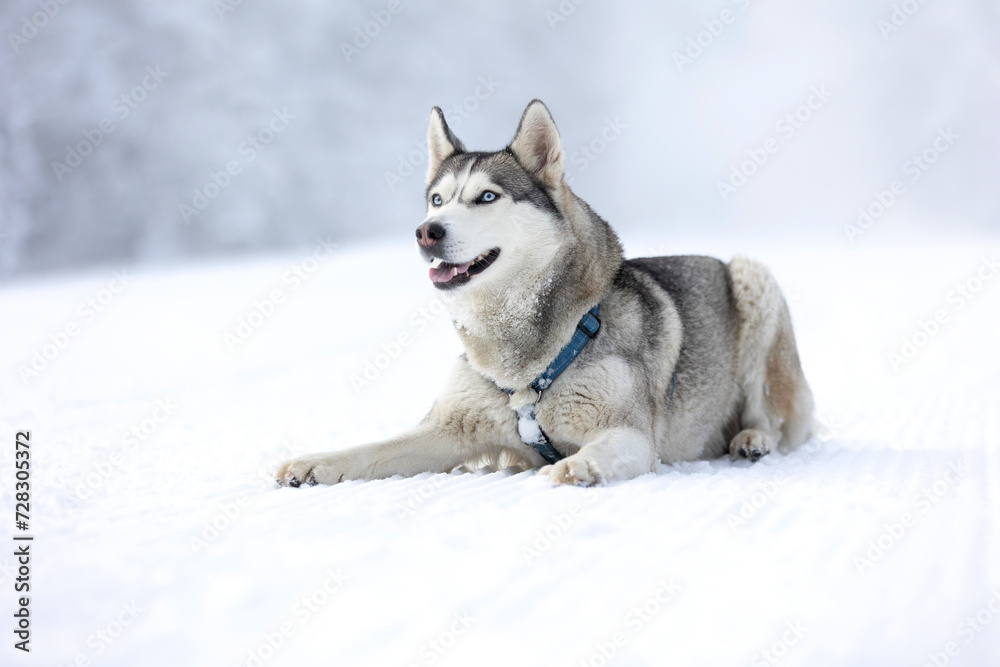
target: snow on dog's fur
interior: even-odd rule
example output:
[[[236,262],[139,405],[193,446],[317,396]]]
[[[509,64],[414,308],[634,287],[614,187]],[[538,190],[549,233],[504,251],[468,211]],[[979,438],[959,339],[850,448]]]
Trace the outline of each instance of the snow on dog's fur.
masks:
[[[668,463],[730,453],[755,460],[778,446],[795,447],[809,437],[812,429],[812,395],[801,370],[787,305],[775,280],[762,264],[739,256],[727,264],[709,257],[685,256],[623,260],[621,244],[611,227],[571,191],[564,178],[564,157],[557,129],[546,106],[536,99],[526,109],[511,145],[498,152],[468,152],[448,127],[440,109],[433,108],[428,133],[427,217],[415,232],[434,287],[451,292],[450,312],[467,352],[456,362],[447,388],[418,427],[390,440],[332,453],[311,455],[284,463],[277,472],[278,482],[292,486],[447,471],[471,462],[499,461],[540,468],[556,483],[590,484],[628,479],[652,471],[659,460]],[[601,326],[597,335],[539,397],[530,386],[571,339],[582,315],[599,303]],[[537,400],[537,419],[551,443],[565,457],[551,466],[518,436],[516,409]]]

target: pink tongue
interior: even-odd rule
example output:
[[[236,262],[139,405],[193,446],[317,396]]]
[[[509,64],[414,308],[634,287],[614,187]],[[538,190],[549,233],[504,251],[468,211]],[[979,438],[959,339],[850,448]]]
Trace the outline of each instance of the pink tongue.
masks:
[[[429,276],[432,282],[439,283],[447,283],[456,275],[453,269],[458,268],[457,274],[461,274],[466,272],[473,262],[469,262],[464,264],[458,265],[443,264],[439,267],[429,269]]]

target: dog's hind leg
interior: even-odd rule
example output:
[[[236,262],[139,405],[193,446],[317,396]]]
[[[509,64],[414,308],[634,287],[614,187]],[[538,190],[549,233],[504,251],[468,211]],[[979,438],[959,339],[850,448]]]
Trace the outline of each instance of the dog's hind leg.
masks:
[[[801,368],[789,311],[778,284],[765,266],[748,258],[736,257],[729,264],[738,323],[738,374],[743,400],[740,416],[741,430],[730,441],[730,456],[757,460],[776,447],[793,448],[801,444],[810,436],[813,425],[813,398]]]

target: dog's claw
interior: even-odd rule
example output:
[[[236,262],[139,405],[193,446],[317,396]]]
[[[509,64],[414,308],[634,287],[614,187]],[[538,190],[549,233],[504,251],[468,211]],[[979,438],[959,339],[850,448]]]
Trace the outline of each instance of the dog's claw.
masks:
[[[336,484],[343,480],[349,473],[343,471],[348,469],[349,462],[345,462],[338,453],[330,454],[309,455],[284,462],[277,470],[276,475],[279,485],[288,486],[294,488]]]
[[[733,459],[740,457],[749,459],[752,462],[756,462],[770,452],[771,444],[768,437],[763,433],[759,431],[750,429],[746,429],[735,435],[730,444],[730,452]]]

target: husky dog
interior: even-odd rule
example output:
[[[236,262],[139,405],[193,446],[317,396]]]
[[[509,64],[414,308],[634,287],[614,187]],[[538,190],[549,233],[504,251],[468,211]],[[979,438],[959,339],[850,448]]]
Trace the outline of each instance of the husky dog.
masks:
[[[450,312],[466,351],[455,364],[446,389],[417,428],[389,440],[336,452],[308,455],[284,463],[275,474],[279,483],[291,486],[450,471],[470,462],[504,461],[538,469],[556,483],[587,485],[625,480],[656,470],[656,464],[729,455],[756,460],[778,447],[791,448],[804,442],[813,430],[813,398],[801,368],[788,308],[776,281],[764,265],[739,256],[727,264],[709,257],[679,256],[626,259],[613,229],[570,189],[564,178],[564,154],[555,124],[546,106],[536,99],[527,106],[511,144],[498,152],[469,152],[452,132],[439,108],[432,109],[428,131],[427,218],[415,231],[420,254],[430,265],[429,276],[435,288],[451,292]]]

